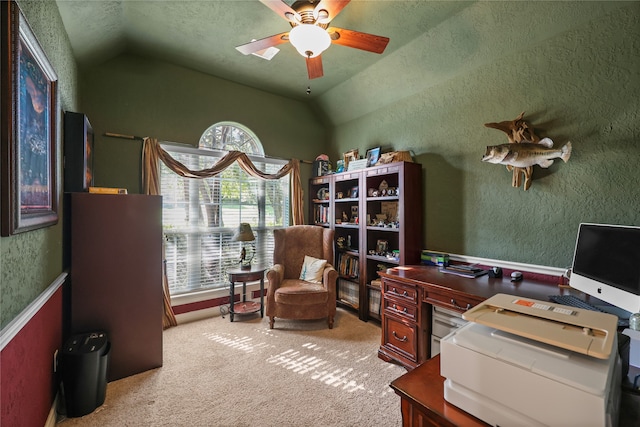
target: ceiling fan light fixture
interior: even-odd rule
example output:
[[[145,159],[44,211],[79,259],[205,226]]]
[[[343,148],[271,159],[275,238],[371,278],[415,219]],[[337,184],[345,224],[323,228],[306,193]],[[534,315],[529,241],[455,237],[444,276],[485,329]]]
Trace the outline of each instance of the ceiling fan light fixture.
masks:
[[[318,56],[331,45],[331,38],[326,30],[313,24],[300,24],[292,28],[292,29],[289,33],[289,41],[304,58],[314,58]]]

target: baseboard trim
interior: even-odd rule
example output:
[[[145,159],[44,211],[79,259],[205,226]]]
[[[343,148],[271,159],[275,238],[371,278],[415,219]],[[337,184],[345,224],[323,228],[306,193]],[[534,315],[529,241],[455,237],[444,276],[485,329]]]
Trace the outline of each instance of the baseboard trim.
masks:
[[[54,427],[57,423],[57,410],[59,397],[59,393],[56,393],[56,395],[53,402],[49,412],[48,416],[44,425],[44,427]]]

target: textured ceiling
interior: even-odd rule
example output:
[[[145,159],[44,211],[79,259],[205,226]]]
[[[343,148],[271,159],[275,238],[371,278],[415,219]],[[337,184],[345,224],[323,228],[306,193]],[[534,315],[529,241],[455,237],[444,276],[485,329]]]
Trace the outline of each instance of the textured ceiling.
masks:
[[[242,84],[285,96],[300,99],[307,97],[315,98],[343,82],[355,78],[362,72],[448,19],[473,2],[447,1],[428,1],[352,0],[332,22],[333,26],[389,37],[391,41],[382,55],[333,44],[323,55],[324,77],[312,80],[308,79],[304,58],[288,43],[280,45],[280,52],[270,61],[251,55],[245,56],[236,50],[234,46],[290,30],[290,24],[257,0],[215,0],[203,1],[181,0],[130,0],[102,1],[56,0],[76,58],[81,69],[101,63],[125,52],[155,58]],[[306,94],[307,85],[312,88],[311,96]]]

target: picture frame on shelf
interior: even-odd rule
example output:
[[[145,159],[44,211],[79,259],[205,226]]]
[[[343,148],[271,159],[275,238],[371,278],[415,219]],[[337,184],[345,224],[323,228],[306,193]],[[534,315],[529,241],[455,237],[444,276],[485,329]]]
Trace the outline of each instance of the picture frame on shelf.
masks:
[[[352,198],[357,198],[358,196],[358,187],[352,187],[349,193],[349,197]]]
[[[2,79],[1,156],[1,218],[0,235],[7,236],[53,225],[58,222],[58,189],[56,179],[57,140],[58,134],[58,77],[16,1],[2,2],[1,10],[2,22],[8,23],[8,28],[2,30],[1,41],[3,47],[0,74]]]
[[[385,254],[388,250],[388,241],[379,239],[376,243],[376,254],[381,255]]]
[[[398,221],[398,201],[390,201],[388,202],[381,202],[381,213],[386,216],[387,221],[394,222]]]
[[[367,161],[366,166],[367,167],[375,166],[378,162],[380,157],[381,147],[377,147],[367,150],[366,157]]]
[[[343,156],[344,169],[345,171],[349,170],[348,167],[350,161],[359,159],[359,150],[357,149],[353,149],[344,153]]]
[[[351,213],[350,222],[353,223],[358,223],[358,215],[359,217],[358,206],[356,205],[352,206],[351,207]]]
[[[93,185],[93,160],[94,132],[87,116],[81,113],[66,111],[64,116],[64,192],[87,192]]]

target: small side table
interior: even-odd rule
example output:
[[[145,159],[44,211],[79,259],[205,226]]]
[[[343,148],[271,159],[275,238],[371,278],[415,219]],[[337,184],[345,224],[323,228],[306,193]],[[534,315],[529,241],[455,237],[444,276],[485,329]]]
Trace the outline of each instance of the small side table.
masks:
[[[229,306],[230,321],[233,322],[234,318],[234,314],[246,314],[253,313],[260,311],[261,317],[264,317],[264,275],[267,268],[259,266],[253,266],[248,270],[237,268],[227,270],[230,282],[230,308]],[[246,300],[246,282],[260,280],[260,304]],[[242,299],[239,303],[234,301],[234,288],[236,282],[241,282],[243,286],[242,293]]]

